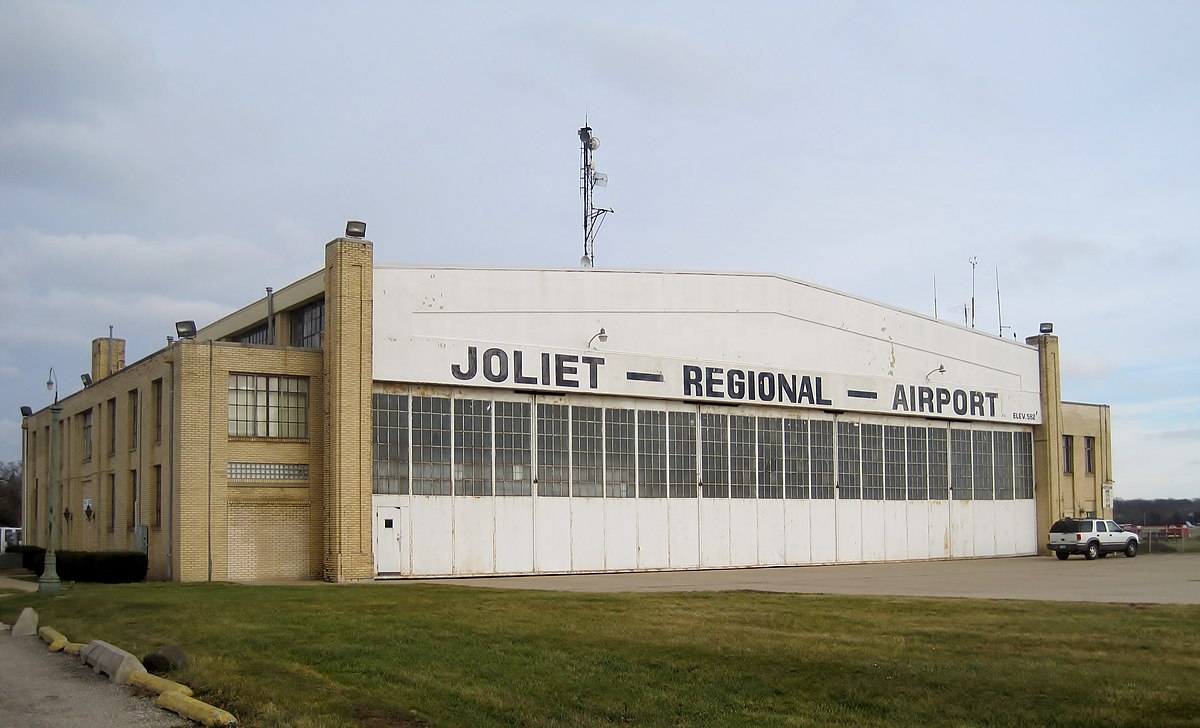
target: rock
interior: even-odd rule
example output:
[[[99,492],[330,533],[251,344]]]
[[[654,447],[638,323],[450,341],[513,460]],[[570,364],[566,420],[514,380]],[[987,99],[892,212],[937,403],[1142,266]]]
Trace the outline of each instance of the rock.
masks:
[[[38,631],[38,616],[36,612],[33,608],[27,607],[22,610],[16,622],[12,628],[12,636],[17,637],[32,636],[36,636]]]
[[[142,663],[149,672],[157,675],[161,675],[184,668],[188,665],[188,658],[182,649],[175,645],[165,645],[146,655],[142,658]]]

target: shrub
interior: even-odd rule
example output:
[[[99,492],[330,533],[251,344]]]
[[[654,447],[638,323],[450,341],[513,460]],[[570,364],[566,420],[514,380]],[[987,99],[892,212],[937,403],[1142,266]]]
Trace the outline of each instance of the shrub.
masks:
[[[146,554],[134,551],[104,551],[98,552],[76,551],[57,551],[56,556],[56,570],[60,579],[69,581],[107,583],[127,583],[144,581],[148,568],[148,559]],[[29,547],[23,554],[24,567],[40,575],[44,572],[45,550],[38,547]]]

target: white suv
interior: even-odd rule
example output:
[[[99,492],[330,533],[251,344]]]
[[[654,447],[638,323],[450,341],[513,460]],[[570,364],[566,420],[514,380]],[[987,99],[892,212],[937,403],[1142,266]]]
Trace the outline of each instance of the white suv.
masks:
[[[1115,521],[1098,519],[1079,519],[1065,518],[1054,523],[1050,529],[1048,548],[1055,553],[1058,559],[1065,560],[1073,553],[1081,553],[1089,560],[1106,557],[1108,553],[1123,552],[1126,557],[1132,558],[1136,556],[1140,539],[1136,533],[1124,531]]]

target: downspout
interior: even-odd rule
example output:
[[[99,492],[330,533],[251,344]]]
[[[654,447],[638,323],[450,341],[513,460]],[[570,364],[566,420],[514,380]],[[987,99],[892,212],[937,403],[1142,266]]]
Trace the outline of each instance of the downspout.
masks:
[[[167,358],[169,369],[169,388],[168,399],[169,403],[168,450],[168,527],[166,577],[168,582],[173,580],[174,506],[175,473],[174,466],[175,424],[175,365],[176,353],[180,351],[179,345],[175,344],[172,351]]]
[[[208,464],[207,487],[208,491],[207,520],[208,581],[213,582],[212,530],[212,487],[213,445],[212,440],[214,387],[213,374],[213,363],[214,359],[213,342],[210,338],[209,342],[209,382],[208,423]]]
[[[273,287],[266,287],[267,324],[267,345],[275,345],[275,321],[273,299]]]

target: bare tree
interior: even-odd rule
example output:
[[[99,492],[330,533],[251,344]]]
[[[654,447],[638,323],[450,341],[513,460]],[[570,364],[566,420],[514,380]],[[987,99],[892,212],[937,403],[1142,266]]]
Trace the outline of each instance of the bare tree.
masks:
[[[22,475],[21,464],[17,462],[0,462],[0,526],[21,526],[22,489]]]

